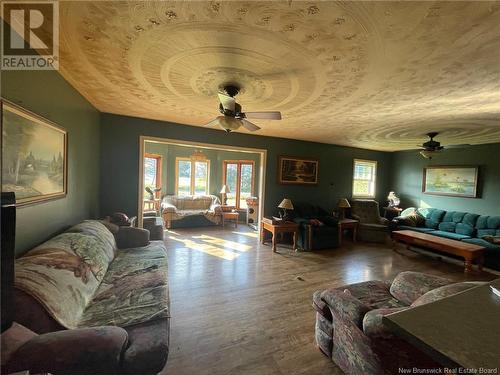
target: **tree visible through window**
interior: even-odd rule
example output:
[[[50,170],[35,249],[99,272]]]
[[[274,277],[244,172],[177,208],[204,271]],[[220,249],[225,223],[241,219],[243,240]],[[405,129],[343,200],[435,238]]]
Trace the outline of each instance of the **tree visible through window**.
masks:
[[[236,206],[237,209],[246,209],[247,206],[246,201],[247,198],[253,195],[254,181],[254,161],[230,161],[226,160],[224,163],[224,184],[228,186],[230,191],[227,195],[227,205]]]
[[[376,173],[377,165],[376,161],[363,160],[355,159],[354,162],[353,185],[353,197],[357,197],[374,198],[375,196]]]
[[[202,161],[198,160],[192,160],[188,158],[176,158],[176,191],[177,195],[185,196],[186,195],[207,195],[209,191],[209,181],[210,161],[206,160]]]
[[[162,159],[161,155],[151,154],[145,154],[144,159],[144,188],[148,187],[153,189],[161,187],[161,165]],[[155,194],[159,197],[159,191]]]

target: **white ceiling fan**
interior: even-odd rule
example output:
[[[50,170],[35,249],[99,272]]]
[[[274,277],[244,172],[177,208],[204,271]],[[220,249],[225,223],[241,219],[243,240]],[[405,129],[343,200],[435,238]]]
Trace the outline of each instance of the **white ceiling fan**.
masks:
[[[222,114],[204,126],[212,126],[217,125],[223,128],[227,133],[237,129],[241,126],[250,131],[256,131],[260,129],[260,127],[247,120],[247,118],[256,119],[277,120],[281,120],[282,117],[280,111],[250,112],[242,112],[242,108],[240,104],[236,103],[235,97],[239,92],[239,87],[232,85],[224,86],[224,93],[218,93],[219,101],[220,101],[219,110]]]

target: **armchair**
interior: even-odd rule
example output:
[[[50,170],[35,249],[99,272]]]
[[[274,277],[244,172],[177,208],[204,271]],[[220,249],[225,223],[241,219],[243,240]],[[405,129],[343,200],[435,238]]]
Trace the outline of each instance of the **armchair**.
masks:
[[[431,358],[410,344],[394,335],[382,322],[383,316],[443,298],[461,291],[477,286],[478,282],[468,282],[452,284],[450,280],[436,276],[407,271],[399,273],[392,283],[381,281],[367,281],[315,292],[313,296],[313,306],[316,311],[316,325],[315,332],[316,342],[320,350],[339,366],[345,374],[356,375],[397,374],[400,368],[431,368],[440,367]]]
[[[353,200],[351,203],[351,216],[355,219],[359,221],[359,225],[357,234],[359,241],[374,242],[385,242],[388,238],[388,232],[389,220],[385,219],[380,216],[379,205],[377,201],[371,200]]]
[[[308,203],[298,202],[294,202],[294,210],[292,214],[293,221],[299,224],[299,237],[298,242],[300,247],[305,250],[314,250],[335,248],[339,246],[338,225],[338,220],[328,214],[328,212],[320,207]]]

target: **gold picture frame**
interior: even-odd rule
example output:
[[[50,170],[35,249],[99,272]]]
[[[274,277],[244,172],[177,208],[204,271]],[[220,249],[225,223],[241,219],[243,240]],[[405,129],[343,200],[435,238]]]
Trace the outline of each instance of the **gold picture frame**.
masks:
[[[476,166],[430,166],[423,169],[422,192],[425,194],[446,196],[472,198],[476,198],[478,194],[478,172],[479,168]]]
[[[2,133],[2,192],[13,191],[16,195],[16,206],[22,206],[65,197],[67,193],[67,131],[47,119],[2,98],[0,102]]]

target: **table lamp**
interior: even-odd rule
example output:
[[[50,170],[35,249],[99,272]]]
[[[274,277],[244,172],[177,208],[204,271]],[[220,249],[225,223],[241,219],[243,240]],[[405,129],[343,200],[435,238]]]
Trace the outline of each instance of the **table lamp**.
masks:
[[[224,184],[220,192],[223,205],[226,205],[227,201],[227,194],[230,193],[230,190],[228,186]]]
[[[279,203],[278,208],[282,209],[284,211],[280,212],[281,219],[285,221],[289,218],[288,217],[287,210],[293,210],[294,208],[292,203],[290,199],[284,198],[280,204]]]
[[[346,198],[342,198],[339,200],[338,207],[340,210],[340,219],[345,219],[345,211],[346,209],[351,207],[350,203],[349,202]]]

